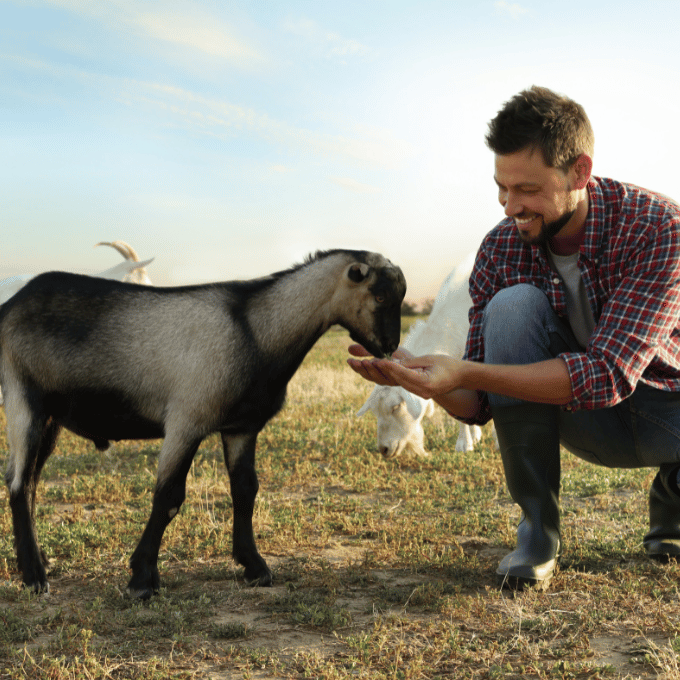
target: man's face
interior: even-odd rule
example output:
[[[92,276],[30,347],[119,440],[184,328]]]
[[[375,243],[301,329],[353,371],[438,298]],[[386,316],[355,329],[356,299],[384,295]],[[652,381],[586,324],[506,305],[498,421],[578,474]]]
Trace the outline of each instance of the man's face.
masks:
[[[578,193],[572,189],[571,170],[566,172],[546,166],[541,151],[532,149],[525,149],[515,153],[495,156],[495,173],[494,178],[499,189],[499,201],[504,208],[507,216],[514,219],[521,240],[528,244],[543,244],[563,230],[573,217],[578,204]]]

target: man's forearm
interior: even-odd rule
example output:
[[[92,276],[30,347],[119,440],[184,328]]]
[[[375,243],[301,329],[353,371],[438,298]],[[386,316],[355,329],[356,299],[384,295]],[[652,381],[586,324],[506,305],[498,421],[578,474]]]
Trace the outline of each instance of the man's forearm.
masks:
[[[479,408],[477,390],[517,398],[531,402],[560,405],[568,404],[573,398],[570,378],[565,362],[558,358],[535,363],[522,365],[495,365],[472,362],[461,362],[460,388],[435,398],[438,403],[449,412],[461,418],[474,418]]]
[[[459,418],[466,419],[474,419],[478,413],[480,405],[477,390],[457,389],[448,393],[434,397],[434,401],[451,414]]]

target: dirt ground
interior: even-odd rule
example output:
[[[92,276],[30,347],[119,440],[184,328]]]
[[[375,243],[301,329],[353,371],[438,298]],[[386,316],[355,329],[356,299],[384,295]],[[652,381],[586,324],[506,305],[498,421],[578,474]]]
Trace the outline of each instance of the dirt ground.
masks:
[[[280,675],[263,660],[261,668],[252,660],[259,655],[273,653],[286,664],[293,664],[301,656],[315,655],[320,658],[329,659],[347,656],[348,650],[343,637],[371,630],[376,619],[395,615],[402,623],[404,619],[434,620],[441,614],[422,612],[399,603],[391,607],[378,606],[375,602],[384,602],[384,593],[389,591],[414,592],[429,580],[427,576],[401,570],[372,569],[369,578],[357,583],[355,587],[345,588],[335,605],[351,613],[351,625],[335,632],[325,632],[316,627],[291,623],[290,618],[275,615],[276,603],[288,595],[291,586],[276,576],[287,571],[291,557],[264,554],[276,581],[271,588],[250,588],[240,581],[236,566],[231,577],[193,584],[195,588],[209,592],[227,591],[232,594],[219,606],[209,608],[214,628],[244,627],[248,633],[228,642],[243,650],[249,649],[254,652],[243,664],[237,659],[226,665],[203,659],[197,677],[209,677],[215,680],[225,680],[237,677],[267,678]],[[665,678],[669,680],[676,676],[641,671],[640,666],[631,666],[631,659],[648,645],[649,637],[630,635],[622,635],[603,635],[590,637],[590,660],[592,664],[610,667],[605,677],[638,679]],[[44,599],[43,617],[49,617],[65,607],[85,608],[82,579],[72,573],[51,578],[51,594]],[[332,542],[313,558],[324,561],[334,571],[340,574],[365,561],[367,547]],[[496,563],[505,551],[482,538],[457,536],[456,543],[469,556]],[[171,581],[181,571],[185,571],[187,565],[173,565],[170,560],[162,569]],[[514,596],[510,593],[496,606],[511,614],[516,605]],[[48,637],[38,637],[26,646],[29,651],[49,642]],[[168,654],[164,645],[157,650],[160,657]],[[466,628],[461,622],[451,622],[456,626]],[[187,578],[193,579],[190,568]]]

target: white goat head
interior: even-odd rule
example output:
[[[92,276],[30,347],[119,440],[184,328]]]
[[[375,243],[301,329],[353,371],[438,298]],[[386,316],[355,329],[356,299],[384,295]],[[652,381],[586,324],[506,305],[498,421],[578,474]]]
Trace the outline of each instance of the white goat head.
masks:
[[[383,456],[388,459],[409,451],[420,456],[429,456],[424,447],[423,419],[434,416],[435,407],[433,400],[426,400],[411,393],[401,387],[376,386],[366,402],[356,414],[361,417],[369,410],[376,416],[378,449]],[[459,430],[454,451],[461,452],[473,451],[482,438],[482,431],[479,426],[459,423]]]
[[[424,446],[424,433],[422,423],[423,417],[431,417],[434,412],[434,402],[417,396],[400,387],[381,386],[376,385],[368,399],[356,415],[361,417],[370,409],[375,415],[378,422],[377,442],[380,453],[387,459],[395,457],[409,450],[416,455],[423,456],[429,455]]]
[[[100,278],[113,278],[127,282],[148,285],[153,285],[145,269],[145,265],[149,264],[153,260],[140,261],[137,253],[130,245],[120,240],[112,242],[99,242],[94,246],[106,245],[114,248],[125,258],[126,262],[98,275]],[[123,272],[124,267],[126,271],[121,278],[119,271]],[[137,267],[130,267],[134,263],[138,263]]]

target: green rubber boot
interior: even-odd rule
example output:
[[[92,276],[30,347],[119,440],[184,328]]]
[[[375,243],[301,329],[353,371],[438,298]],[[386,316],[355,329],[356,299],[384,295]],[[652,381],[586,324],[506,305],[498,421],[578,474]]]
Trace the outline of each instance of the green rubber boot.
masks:
[[[523,511],[517,533],[517,548],[502,559],[496,571],[498,585],[517,590],[529,586],[545,590],[554,574],[558,561],[560,546],[560,512],[559,507],[560,461],[558,415],[556,406],[527,403],[515,406],[497,407],[493,409],[493,418],[499,442],[509,493]]]
[[[677,478],[679,467],[675,466],[663,466],[657,474],[650,489],[649,500],[650,524],[650,530],[643,539],[643,544],[647,554],[651,558],[665,563],[671,559],[680,559],[680,491]]]

